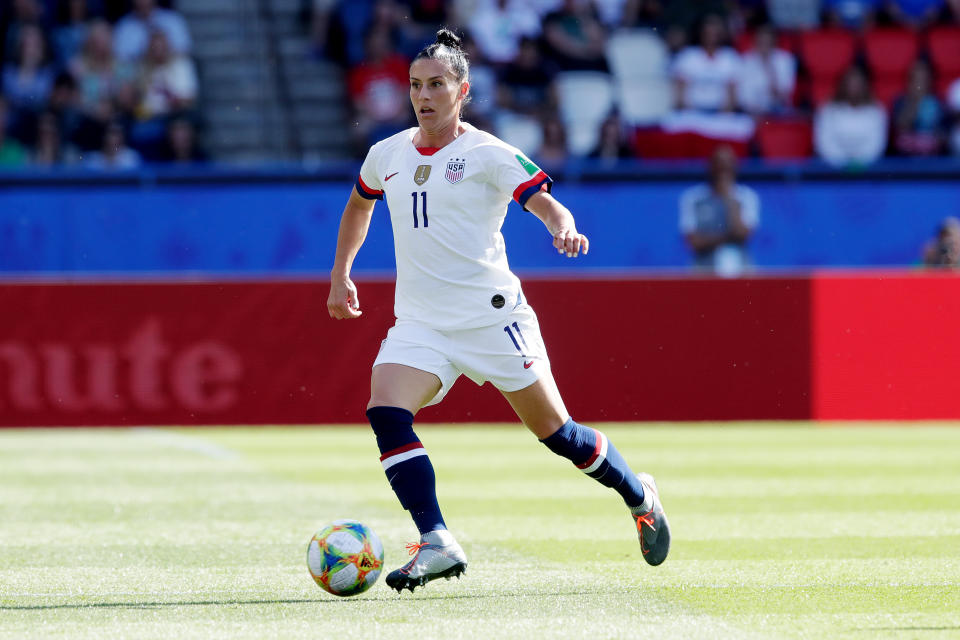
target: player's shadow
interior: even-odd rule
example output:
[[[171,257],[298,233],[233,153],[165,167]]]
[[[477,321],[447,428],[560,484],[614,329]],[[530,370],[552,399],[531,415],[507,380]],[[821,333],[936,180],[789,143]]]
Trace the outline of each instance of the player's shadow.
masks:
[[[401,594],[376,596],[378,597],[333,599],[325,598],[247,599],[195,600],[140,602],[49,603],[26,605],[0,605],[0,611],[14,611],[111,608],[122,608],[139,609],[202,606],[266,605],[287,604],[307,604],[319,606],[342,606],[362,602],[378,602],[399,601],[403,598]],[[458,600],[499,598],[510,595],[517,597],[558,596],[580,596],[586,593],[602,593],[602,591],[587,591],[579,590],[564,592],[538,592],[534,593],[522,592],[511,594],[500,593],[482,594],[444,594],[416,595],[408,598],[418,600]]]

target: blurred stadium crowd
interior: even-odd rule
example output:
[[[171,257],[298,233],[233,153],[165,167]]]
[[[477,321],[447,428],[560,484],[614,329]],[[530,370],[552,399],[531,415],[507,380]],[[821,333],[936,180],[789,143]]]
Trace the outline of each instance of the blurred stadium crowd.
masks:
[[[320,0],[312,5],[311,24],[317,51],[348,68],[351,99],[360,131],[366,135],[358,149],[410,120],[402,98],[406,92],[406,65],[416,50],[440,23],[457,25],[468,36],[474,95],[468,118],[535,154],[544,163],[563,161],[569,154],[611,158],[704,157],[719,140],[732,144],[740,155],[754,154],[770,158],[819,156],[834,165],[868,164],[884,154],[912,156],[948,153],[960,109],[960,2],[941,0],[752,0],[732,1],[644,0],[470,0],[448,3],[426,0],[335,3]],[[960,154],[960,139],[954,133],[953,151]]]
[[[362,157],[370,143],[414,123],[407,99],[409,61],[443,24],[463,32],[471,63],[472,100],[466,118],[522,148],[548,167],[578,156],[607,160],[706,157],[719,144],[728,144],[740,155],[773,159],[818,157],[835,166],[863,166],[885,155],[914,156],[960,155],[960,0],[299,0],[302,29],[309,34],[314,57],[340,66],[345,90],[342,121],[352,123],[352,147],[343,151],[343,157]],[[154,0],[6,0],[2,5],[2,98],[0,113],[0,167],[70,165],[128,168],[144,162],[201,162],[208,157],[198,145],[202,87],[191,51],[189,22],[172,8]]]
[[[39,167],[80,164],[92,168],[132,169],[144,162],[188,162],[204,159],[196,144],[194,107],[198,93],[197,73],[190,55],[191,37],[183,16],[150,0],[14,0],[4,3],[0,33],[2,58],[2,99],[0,103],[0,167],[30,166]]]

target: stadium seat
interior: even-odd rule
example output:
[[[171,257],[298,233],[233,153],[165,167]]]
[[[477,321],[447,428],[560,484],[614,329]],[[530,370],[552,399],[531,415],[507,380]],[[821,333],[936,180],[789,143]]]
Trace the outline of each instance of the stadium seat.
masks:
[[[929,54],[935,73],[935,81],[937,93],[942,96],[951,82],[960,76],[960,27],[954,26],[943,26],[933,28],[929,31],[927,40]]]
[[[670,112],[672,105],[672,86],[666,78],[649,78],[627,82],[621,81],[617,83],[617,98],[621,116],[627,124],[644,126],[658,123],[664,115]]]
[[[543,133],[542,126],[536,118],[504,111],[495,118],[495,125],[497,134],[501,139],[533,156],[537,155],[543,142]]]
[[[798,32],[790,31],[777,31],[777,38],[776,47],[795,54],[798,49],[798,42],[799,36]],[[739,53],[743,54],[753,48],[755,34],[754,31],[746,30],[738,34],[734,40],[733,45]]]
[[[669,56],[664,40],[651,30],[637,29],[616,31],[608,40],[606,48],[606,55],[609,66],[614,76],[622,81],[635,78],[658,77],[666,76],[669,60]]]
[[[805,119],[788,119],[784,120],[770,120],[759,123],[756,140],[762,157],[768,159],[797,159],[808,158],[813,155],[813,146],[812,139],[813,135],[811,123]]]
[[[874,79],[871,86],[874,97],[886,107],[890,110],[897,98],[904,94],[906,90],[906,80],[901,78],[899,79],[890,78],[886,79],[881,78],[879,79]]]
[[[838,80],[845,70],[853,63],[856,50],[855,38],[850,32],[840,29],[824,29],[805,32],[800,35],[799,46],[800,57],[811,78],[811,101],[816,106],[828,100],[833,94]]]
[[[601,72],[579,71],[567,71],[557,75],[556,82],[561,118],[566,126],[568,151],[575,156],[587,155],[597,145],[600,125],[610,112],[614,104],[613,84],[609,75]]]
[[[895,99],[905,90],[909,70],[918,57],[919,45],[917,37],[914,32],[897,28],[881,28],[868,31],[863,40],[865,58],[873,79],[873,91],[877,99],[890,107]]]

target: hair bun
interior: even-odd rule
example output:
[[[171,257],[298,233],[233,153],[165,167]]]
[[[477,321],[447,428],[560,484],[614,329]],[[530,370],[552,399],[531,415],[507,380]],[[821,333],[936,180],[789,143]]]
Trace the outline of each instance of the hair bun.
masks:
[[[436,35],[436,43],[458,50],[461,50],[461,39],[448,29],[445,28],[438,31]]]

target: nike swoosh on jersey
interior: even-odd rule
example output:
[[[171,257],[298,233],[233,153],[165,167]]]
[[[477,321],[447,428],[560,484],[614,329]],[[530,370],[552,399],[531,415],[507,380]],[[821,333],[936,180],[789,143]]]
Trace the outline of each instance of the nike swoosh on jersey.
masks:
[[[523,365],[525,369],[529,369],[534,363],[534,361],[529,361],[531,362],[524,362]]]
[[[400,172],[395,172],[385,177],[384,181],[387,181]]]

